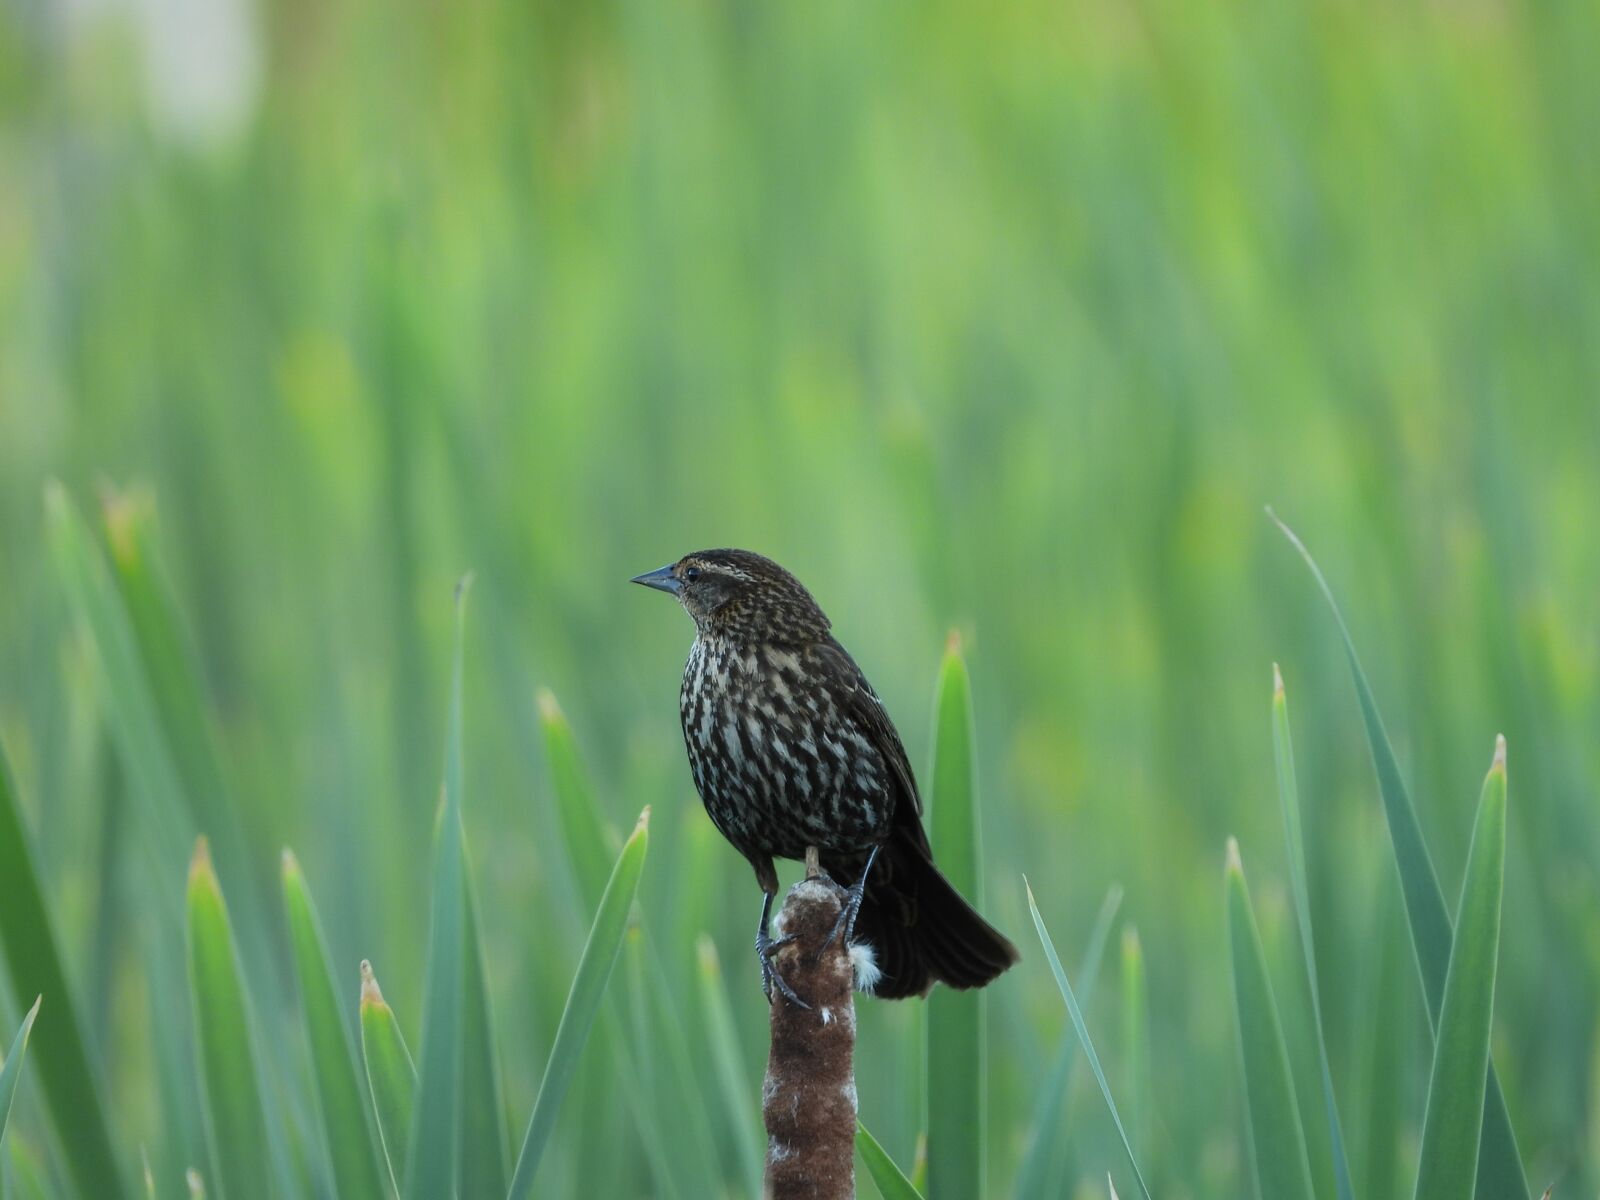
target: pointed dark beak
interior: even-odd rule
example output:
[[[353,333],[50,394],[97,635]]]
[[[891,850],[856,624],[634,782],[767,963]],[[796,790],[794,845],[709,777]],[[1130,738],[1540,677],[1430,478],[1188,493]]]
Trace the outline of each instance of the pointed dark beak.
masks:
[[[681,589],[681,582],[673,575],[673,566],[671,564],[632,578],[631,582],[677,595]]]

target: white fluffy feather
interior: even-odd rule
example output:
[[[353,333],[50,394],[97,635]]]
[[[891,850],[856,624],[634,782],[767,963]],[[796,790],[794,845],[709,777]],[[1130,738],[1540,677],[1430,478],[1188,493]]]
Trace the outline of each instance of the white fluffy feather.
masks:
[[[854,973],[856,990],[870,995],[881,978],[881,970],[877,963],[875,951],[869,943],[861,942],[853,942],[848,948]]]

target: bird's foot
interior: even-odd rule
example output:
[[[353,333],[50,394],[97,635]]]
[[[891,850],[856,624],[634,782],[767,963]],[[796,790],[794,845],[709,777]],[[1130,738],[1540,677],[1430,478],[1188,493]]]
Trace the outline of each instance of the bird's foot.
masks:
[[[865,881],[861,880],[846,890],[846,899],[831,930],[816,955],[818,962],[841,935],[847,949],[853,937],[855,924],[864,897]]]
[[[803,1009],[809,1010],[810,1006],[798,996],[777,969],[772,960],[778,950],[796,940],[792,934],[774,939],[770,938],[764,928],[757,933],[756,946],[762,974],[762,988],[769,1004],[773,1002],[774,985],[787,1001]]]
[[[848,948],[863,901],[867,881],[879,849],[874,847],[858,880],[846,890],[846,898],[836,922],[818,952],[817,957],[819,961],[828,948],[842,935],[844,944]]]

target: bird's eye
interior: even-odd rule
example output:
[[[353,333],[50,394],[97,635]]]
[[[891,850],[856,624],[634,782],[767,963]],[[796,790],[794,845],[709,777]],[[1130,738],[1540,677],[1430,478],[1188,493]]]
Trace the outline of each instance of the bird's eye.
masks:
[[[691,583],[697,580],[702,572],[699,567],[690,567],[685,570],[684,576],[686,581]]]

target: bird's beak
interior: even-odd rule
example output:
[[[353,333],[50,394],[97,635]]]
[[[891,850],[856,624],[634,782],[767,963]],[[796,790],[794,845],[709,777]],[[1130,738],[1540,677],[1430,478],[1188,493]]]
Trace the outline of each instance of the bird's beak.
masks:
[[[673,565],[669,564],[660,568],[632,578],[631,582],[677,595],[681,589],[681,582],[673,575]]]

